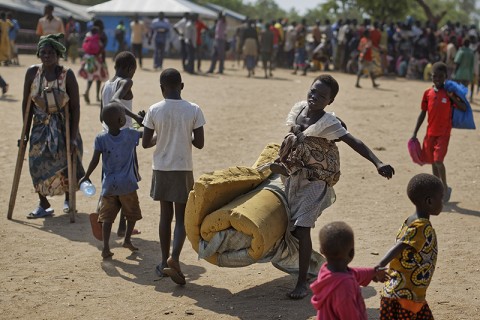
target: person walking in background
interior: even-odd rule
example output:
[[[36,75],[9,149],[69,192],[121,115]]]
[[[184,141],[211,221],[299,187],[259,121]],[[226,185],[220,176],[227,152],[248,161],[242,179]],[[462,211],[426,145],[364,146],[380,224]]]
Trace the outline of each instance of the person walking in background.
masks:
[[[195,25],[195,21],[197,17],[196,15],[191,15],[185,27],[184,39],[187,51],[187,63],[185,67],[185,71],[191,74],[195,73],[194,72],[195,66],[195,61],[196,39],[196,34],[197,34]]]
[[[293,68],[295,53],[296,28],[297,24],[294,20],[286,29],[285,35],[285,39],[284,50],[285,54],[286,64],[289,69]]]
[[[259,51],[259,41],[255,21],[251,19],[246,29],[244,30],[243,35],[241,48],[245,63],[248,73],[248,77],[254,76],[255,72],[255,67],[257,62],[257,58]]]
[[[426,134],[423,143],[421,158],[422,162],[427,163],[432,165],[432,173],[442,181],[444,186],[444,203],[449,202],[452,190],[447,184],[446,171],[444,163],[444,159],[447,153],[452,125],[452,108],[457,108],[463,111],[466,111],[466,105],[455,94],[447,92],[444,86],[447,76],[447,67],[445,63],[437,62],[432,67],[432,77],[433,87],[428,89],[424,92],[421,104],[421,110],[413,134],[412,139],[417,139],[417,134],[419,129],[423,123],[428,113],[428,121]]]
[[[54,10],[54,6],[50,4],[47,4],[44,9],[44,17],[40,18],[37,24],[36,33],[39,36],[54,34],[60,33],[65,34],[65,30],[64,25],[61,19],[53,15]]]
[[[355,86],[358,88],[361,88],[360,83],[360,79],[363,75],[366,70],[371,78],[373,88],[377,88],[379,85],[375,81],[375,75],[373,69],[374,69],[373,60],[373,54],[372,45],[373,47],[372,41],[370,37],[370,32],[367,28],[364,32],[362,37],[358,46],[359,55],[358,60],[358,68],[356,84]]]
[[[216,67],[217,60],[219,62],[219,66],[218,73],[221,74],[224,72],[224,65],[226,45],[226,29],[227,27],[226,18],[223,12],[221,10],[218,14],[218,18],[216,22],[215,28],[215,32],[213,49],[213,53],[210,67],[207,73],[213,73]]]
[[[9,36],[9,30],[13,25],[11,21],[6,18],[6,13],[4,12],[0,12],[0,62],[5,62],[3,63],[8,64],[10,60],[11,56],[11,50]]]
[[[138,14],[135,14],[133,20],[130,24],[131,34],[131,49],[134,54],[138,60],[138,64],[142,69],[143,42],[143,37],[146,32],[145,26],[142,20],[140,20]]]
[[[455,56],[454,62],[456,67],[453,78],[456,82],[460,83],[468,88],[470,83],[473,81],[474,67],[474,55],[473,51],[469,48],[470,44],[470,39],[463,39],[463,45],[458,51]]]
[[[196,39],[196,44],[195,57],[197,61],[197,71],[201,73],[201,63],[203,55],[203,48],[202,33],[204,30],[208,30],[208,28],[203,21],[199,19],[198,14],[195,14],[194,21],[195,21]]]
[[[18,52],[18,50],[16,46],[16,38],[18,34],[20,27],[20,26],[17,20],[13,18],[13,16],[11,12],[7,12],[6,16],[8,21],[9,19],[12,24],[12,25],[9,31],[8,36],[9,37],[11,53],[10,58],[10,63],[14,65],[19,65]]]
[[[67,23],[65,27],[65,35],[66,43],[67,55],[71,60],[74,64],[79,55],[78,50],[80,39],[80,32],[81,34],[80,24],[71,16],[70,16]]]
[[[67,49],[67,56],[72,58],[72,62],[74,63],[78,56],[78,43],[80,40],[80,24],[71,16],[70,16],[65,26],[65,46]],[[72,46],[72,50],[70,50],[70,46]]]
[[[87,87],[83,96],[86,103],[90,104],[89,92],[94,80],[96,83],[96,98],[97,102],[101,102],[100,93],[101,83],[107,81],[109,78],[108,68],[106,64],[105,55],[105,49],[108,39],[104,31],[104,26],[102,20],[98,19],[94,21],[94,26],[91,31],[87,33],[84,42],[85,48],[88,48],[86,53],[82,58],[82,64],[79,73],[81,77],[87,80]],[[87,47],[85,43],[87,41],[91,41]],[[99,47],[96,46],[96,41],[99,41]]]
[[[260,35],[260,54],[263,66],[265,79],[273,76],[272,71],[273,67],[272,66],[272,60],[274,48],[274,42],[275,36],[270,27],[271,27],[269,23],[266,23],[264,29]]]
[[[170,32],[171,26],[168,20],[165,16],[163,12],[158,13],[158,17],[153,20],[150,27],[151,31],[148,41],[150,45],[153,37],[154,41],[154,47],[155,45],[153,60],[153,66],[155,70],[163,68],[163,62],[165,55],[165,51],[167,43],[170,37]]]
[[[294,69],[293,74],[296,74],[298,70],[303,70],[302,75],[307,75],[308,64],[307,62],[308,58],[306,48],[306,36],[307,34],[306,21],[304,18],[301,23],[296,26],[296,35],[294,48]]]
[[[126,30],[123,19],[122,21],[121,19],[115,29],[114,40],[114,41],[117,45],[117,49],[115,53],[114,59],[117,54],[125,50],[125,40]]]
[[[173,28],[176,33],[179,37],[181,54],[182,64],[183,69],[186,70],[187,56],[187,50],[185,41],[184,37],[185,29],[187,23],[190,18],[190,13],[186,12],[181,20],[174,24]]]

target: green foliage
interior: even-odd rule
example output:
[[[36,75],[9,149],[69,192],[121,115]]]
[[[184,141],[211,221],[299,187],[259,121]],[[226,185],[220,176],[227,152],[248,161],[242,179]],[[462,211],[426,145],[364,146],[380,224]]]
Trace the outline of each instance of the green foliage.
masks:
[[[255,0],[250,2],[242,0],[191,0],[194,2],[201,5],[208,3],[214,3],[252,18],[261,18],[265,21],[284,17],[292,21],[299,21],[305,17],[310,25],[318,19],[323,21],[328,17],[332,22],[340,18],[346,19],[347,18],[360,20],[367,15],[376,20],[382,20],[391,21],[404,20],[406,16],[410,15],[417,20],[424,21],[428,20],[424,9],[419,5],[417,0],[328,0],[307,11],[303,18],[294,7],[294,2],[292,2],[292,7],[286,11],[279,7],[275,0]],[[433,15],[439,15],[446,10],[446,14],[440,22],[440,26],[448,20],[455,22],[459,21],[463,23],[472,23],[472,15],[475,13],[480,16],[480,10],[475,7],[476,0],[425,0],[424,2],[428,5]],[[94,5],[108,1],[106,0],[68,0],[71,2],[84,5]]]
[[[364,10],[369,16],[375,20],[382,21],[390,19],[403,19],[408,12],[409,8],[409,0],[397,0],[393,1],[375,0],[356,0],[358,6]]]

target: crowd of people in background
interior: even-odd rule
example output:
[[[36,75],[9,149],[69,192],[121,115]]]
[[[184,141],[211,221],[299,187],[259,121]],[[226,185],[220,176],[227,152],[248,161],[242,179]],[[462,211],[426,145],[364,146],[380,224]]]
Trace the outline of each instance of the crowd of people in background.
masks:
[[[447,22],[443,25],[438,26],[408,18],[404,21],[390,22],[365,20],[360,23],[355,19],[340,19],[332,23],[327,19],[309,24],[306,20],[292,21],[282,18],[270,21],[246,18],[240,26],[228,26],[224,12],[220,12],[213,23],[202,21],[198,14],[186,14],[174,24],[161,12],[152,20],[135,15],[126,27],[125,21],[120,21],[114,31],[114,44],[116,53],[129,49],[134,53],[141,68],[146,43],[153,49],[153,69],[162,69],[164,57],[181,57],[184,71],[191,73],[201,72],[201,60],[211,59],[207,73],[224,73],[226,59],[233,61],[234,66],[245,68],[249,77],[255,75],[255,68],[261,64],[265,78],[272,77],[275,67],[290,68],[294,74],[306,75],[308,71],[331,70],[357,74],[357,88],[361,78],[368,73],[371,77],[373,87],[379,86],[374,79],[380,76],[393,75],[410,79],[430,79],[431,65],[438,61],[446,62],[449,72],[448,77],[471,87],[469,99],[473,99],[473,87],[478,81],[480,48],[478,44],[480,35],[475,25]],[[63,32],[68,58],[73,63],[85,53],[82,44],[95,26],[104,25],[98,18],[86,23],[86,30],[81,30],[80,23],[70,16],[64,26],[62,19],[53,15],[54,6],[46,5],[44,17],[39,20],[36,32],[38,36]],[[4,65],[19,64],[15,41],[20,26],[10,13],[0,13],[1,39],[0,60]],[[102,30],[102,57],[105,58],[107,39],[106,33]],[[106,77],[92,77],[82,72],[88,81],[101,80]],[[97,60],[97,66],[105,63]],[[84,96],[88,102],[88,92]]]

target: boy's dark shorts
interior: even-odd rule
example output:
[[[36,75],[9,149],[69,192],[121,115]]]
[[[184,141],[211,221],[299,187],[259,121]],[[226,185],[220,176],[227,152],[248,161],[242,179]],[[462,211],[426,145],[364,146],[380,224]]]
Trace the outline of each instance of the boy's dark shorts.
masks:
[[[154,170],[152,174],[152,181],[150,194],[153,200],[160,201],[165,201],[179,203],[186,203],[188,198],[189,192],[192,190],[194,183],[193,171],[166,171]]]
[[[138,196],[136,191],[123,195],[118,195],[102,196],[100,201],[99,210],[99,215],[98,222],[108,222],[113,223],[118,213],[121,209],[127,221],[137,221],[142,219],[141,210],[139,204]]]

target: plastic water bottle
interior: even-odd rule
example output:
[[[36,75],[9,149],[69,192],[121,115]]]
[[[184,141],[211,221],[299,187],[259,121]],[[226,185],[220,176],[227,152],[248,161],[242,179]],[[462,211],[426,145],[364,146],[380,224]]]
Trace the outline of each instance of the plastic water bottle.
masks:
[[[80,190],[82,191],[85,196],[90,197],[96,194],[96,189],[95,187],[90,181],[86,180],[80,184]]]

